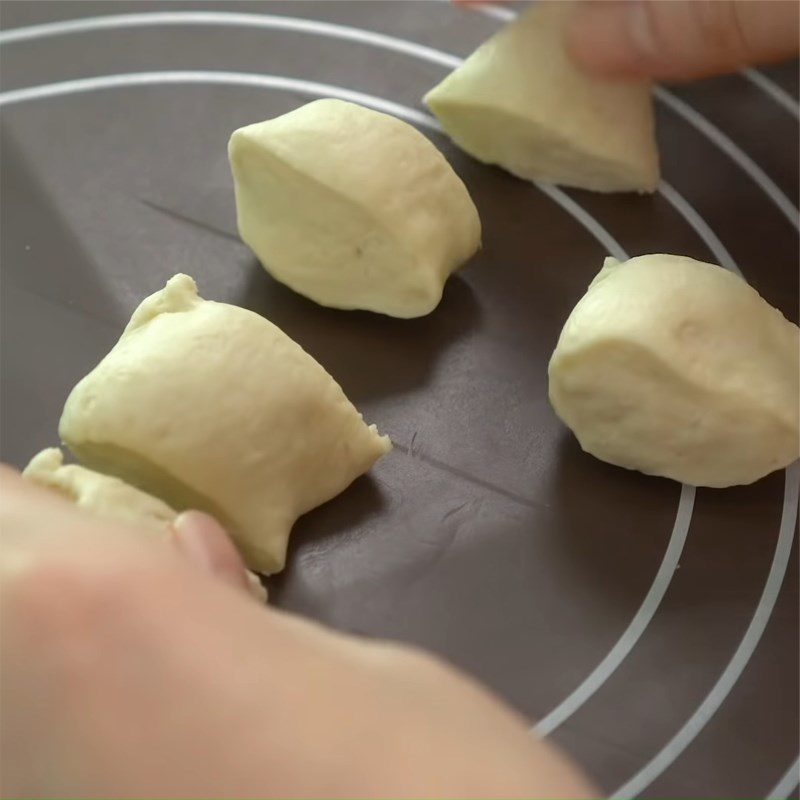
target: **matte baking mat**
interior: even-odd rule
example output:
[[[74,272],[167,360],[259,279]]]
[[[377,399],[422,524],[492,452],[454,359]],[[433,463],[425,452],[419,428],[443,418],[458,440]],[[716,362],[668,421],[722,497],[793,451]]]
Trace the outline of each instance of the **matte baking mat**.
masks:
[[[394,438],[396,450],[342,495],[300,521],[293,536],[289,568],[270,585],[274,602],[346,630],[407,640],[437,651],[490,685],[578,759],[608,792],[623,796],[796,796],[798,743],[798,563],[795,539],[798,468],[775,474],[749,487],[719,491],[687,487],[610,467],[584,454],[551,412],[546,398],[546,365],[563,321],[606,256],[675,251],[737,269],[794,322],[798,317],[798,117],[796,64],[658,91],[657,110],[665,180],[654,197],[606,196],[528,184],[470,160],[436,131],[419,98],[512,13],[509,9],[469,10],[433,1],[258,3],[5,2],[2,6],[2,458],[20,466],[38,449],[55,443],[57,418],[69,389],[109,350],[134,306],[178,270],[194,275],[204,296],[243,305],[269,317],[326,366],[366,416]],[[473,194],[484,224],[484,250],[447,285],[443,303],[430,317],[409,321],[318,308],[270,279],[237,237],[225,142],[233,128],[285,112],[323,94],[373,105],[413,122],[442,149]]]

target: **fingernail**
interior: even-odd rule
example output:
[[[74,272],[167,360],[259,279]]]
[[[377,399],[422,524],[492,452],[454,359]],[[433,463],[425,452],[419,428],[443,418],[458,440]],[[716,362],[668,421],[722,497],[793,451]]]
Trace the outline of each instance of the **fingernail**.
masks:
[[[209,539],[205,532],[205,517],[194,511],[188,511],[180,514],[172,523],[173,541],[178,550],[190,561],[204,571],[214,574],[215,570],[215,560]]]
[[[199,511],[186,511],[179,515],[173,523],[173,541],[178,550],[189,560],[203,571],[231,585],[244,589],[262,599],[266,597],[257,578],[247,570],[243,560],[225,530],[213,517]]]

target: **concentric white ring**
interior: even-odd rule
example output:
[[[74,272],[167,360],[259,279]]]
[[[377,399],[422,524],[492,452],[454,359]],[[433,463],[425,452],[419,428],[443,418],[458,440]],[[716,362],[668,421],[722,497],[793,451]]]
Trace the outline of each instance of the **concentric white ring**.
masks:
[[[177,71],[173,72],[152,72],[94,77],[16,90],[0,94],[0,106],[32,100],[110,88],[171,83],[218,83],[293,91],[314,96],[334,96],[364,104],[419,124],[432,130],[441,131],[435,118],[413,109],[373,96],[335,86],[285,77],[242,73],[205,71]],[[652,584],[632,620],[608,654],[577,688],[544,718],[534,730],[541,735],[551,732],[568,718],[606,682],[635,645],[657,610],[679,562],[690,525],[695,495],[694,487],[683,485],[681,491],[677,513],[667,548]],[[625,261],[629,256],[614,238],[590,215],[557,187],[545,184],[536,184],[546,195],[559,204],[593,235],[615,257]]]
[[[670,93],[660,89],[656,96],[713,142],[747,173],[774,203],[795,228],[800,229],[797,217],[797,209],[758,165],[728,137],[690,106]],[[281,21],[291,20],[292,30],[303,30],[321,35],[332,35],[402,52],[447,66],[456,66],[462,60],[440,51],[400,39],[354,28],[309,20],[295,20],[291,18],[279,17]],[[733,680],[718,700],[720,704],[730,690],[752,654],[763,630],[759,631],[760,618],[759,613],[763,608],[767,609],[764,625],[770,614],[785,572],[786,564],[780,570],[779,554],[782,540],[779,535],[778,545],[768,579],[763,594],[747,632],[728,667],[732,666],[739,656],[744,660],[729,672]],[[727,251],[702,218],[672,187],[667,184],[660,188],[665,197],[688,221],[715,254],[720,264],[736,267]],[[67,31],[53,29],[62,26],[72,26],[72,30],[88,30],[85,23],[95,20],[103,20],[102,24],[96,27],[123,27],[119,25],[105,24],[111,17],[102,17],[75,21],[71,23],[53,23],[42,26],[35,26],[0,33],[0,42],[19,41],[25,38],[36,38],[29,34],[35,29],[50,29],[40,35],[51,35]],[[23,99],[30,99],[62,93],[53,91],[37,94],[36,89],[45,89],[49,87],[33,87],[32,90],[19,90],[5,94],[6,102],[18,102]],[[226,16],[251,17],[262,20],[269,15],[229,15],[225,12],[163,12],[167,14],[173,13],[177,15],[192,14],[217,16],[221,13]],[[599,230],[604,232],[608,240],[603,244],[613,253],[608,244],[614,242],[613,238],[582,209],[578,209],[586,216],[582,219],[573,213],[574,217],[586,227],[586,218],[598,226]],[[724,680],[728,672],[727,668],[707,698],[707,702],[720,686],[724,688],[727,684]],[[785,513],[790,492],[790,482],[791,470],[786,471],[786,492],[784,502]],[[159,16],[162,12],[152,14],[114,15],[118,17],[148,17]],[[711,710],[700,726],[701,728],[719,706],[711,702],[708,706]],[[244,24],[255,24],[261,27],[283,27],[290,28],[290,24],[272,25],[248,22]],[[689,728],[691,723],[703,710],[702,704],[684,728]],[[646,771],[647,767],[622,788],[619,792],[623,791]],[[358,96],[365,96],[360,93],[344,90],[353,100]],[[85,81],[71,81],[64,84],[51,84],[50,87],[69,84],[80,84]],[[795,485],[794,496],[794,512],[796,517],[797,494]],[[232,75],[238,73],[192,73],[197,74],[214,75],[225,74]],[[259,76],[250,75],[247,82],[252,84]],[[648,766],[658,761],[665,751],[661,752]],[[385,108],[398,105],[387,101],[380,101],[386,104]],[[696,736],[694,732],[678,753]],[[137,21],[132,24],[162,24],[154,22],[141,22]],[[216,24],[243,24],[241,20],[239,22],[215,23]],[[133,83],[119,82],[115,85],[136,85]],[[112,79],[119,79],[127,76],[106,76]],[[420,113],[412,109],[406,109],[416,115]],[[773,577],[779,573],[781,577],[776,581]],[[774,598],[770,594],[770,589],[774,589]],[[509,12],[508,19],[514,16],[513,12]],[[793,540],[793,522],[790,531]],[[673,762],[674,756],[663,768]],[[568,196],[563,196],[575,205]],[[281,81],[292,81],[282,77]],[[208,21],[198,24],[212,24]],[[26,91],[34,93],[25,96]],[[569,210],[566,205],[562,204],[565,210]],[[19,35],[26,31],[29,35]],[[687,209],[694,213],[686,214]],[[781,535],[784,529],[782,521]],[[752,650],[747,651],[752,643]],[[727,257],[729,264],[724,263]],[[140,77],[147,73],[139,73]],[[682,733],[683,728],[675,738]],[[98,79],[84,79],[89,81]],[[649,781],[642,786],[649,785]]]
[[[793,541],[798,509],[798,488],[800,484],[800,462],[795,462],[785,473],[784,501],[778,539],[772,565],[754,615],[740,643],[720,677],[704,700],[684,725],[655,757],[610,797],[617,798],[634,797],[648,787],[689,745],[724,701],[746,666],[759,642],[773,609],[784,578]],[[655,87],[654,95],[685,119],[714,143],[747,173],[772,201],[795,228],[800,231],[800,215],[798,210],[761,168],[726,135],[687,103],[661,87]],[[765,76],[752,68],[741,73],[795,116],[800,118],[800,108],[795,100]],[[722,244],[700,216],[687,203],[689,214],[687,219],[699,233],[710,234],[731,261],[727,264],[718,256],[720,264],[741,273]],[[679,195],[673,195],[673,188],[667,184],[665,196],[678,210],[684,201]],[[768,796],[782,791],[791,771],[798,772],[796,763]],[[516,18],[516,13],[506,8],[508,19]],[[787,794],[797,784],[796,780],[788,787]]]
[[[285,30],[354,41],[381,49],[402,53],[452,69],[460,65],[464,59],[449,53],[404,39],[350,26],[310,19],[264,14],[190,11],[186,12],[154,12],[98,16],[17,28],[0,32],[0,45],[60,35],[89,32],[96,30],[167,25],[193,25],[236,26]],[[758,165],[726,135],[687,103],[661,87],[656,87],[654,95],[715,144],[752,178],[778,207],[794,227],[800,230],[798,211],[789,199]],[[503,9],[504,21],[515,18],[516,12],[510,9]]]
[[[793,543],[795,526],[797,521],[800,484],[800,462],[795,462],[785,473],[785,491],[778,539],[772,563],[760,598],[747,629],[729,662],[712,688],[683,726],[651,760],[622,786],[610,795],[610,800],[626,800],[637,796],[665,771],[696,737],[720,707],[738,680],[756,649],[774,608],[787,568]]]
[[[680,558],[689,529],[695,498],[695,487],[683,484],[681,490],[680,498],[672,533],[660,567],[647,594],[628,627],[606,656],[578,687],[555,708],[538,722],[532,729],[541,736],[548,735],[579,709],[591,696],[597,692],[622,663],[646,629],[664,597]]]
[[[739,166],[764,192],[796,230],[800,231],[800,211],[758,164],[729,137],[682,99],[662,87],[655,87],[653,95],[702,133]]]
[[[800,783],[800,757],[793,762],[793,763],[770,791],[766,796],[766,800],[786,800],[792,792]]]
[[[800,119],[800,105],[791,95],[761,72],[753,68],[742,69],[742,75],[749,80],[797,119]]]
[[[694,499],[694,490],[690,487],[682,487],[678,511],[668,547],[652,585],[635,616],[611,651],[575,690],[540,722],[539,732],[551,732],[601,687],[630,651],[657,610],[676,568],[688,531]],[[351,39],[389,48],[449,66],[457,65],[461,59],[403,40],[353,28],[310,20],[256,15],[229,14],[222,12],[225,24],[251,24],[261,27],[275,27]],[[68,31],[81,31],[118,26],[131,23],[137,26],[160,23],[173,24],[185,22],[187,13],[192,23],[211,24],[221,16],[218,12],[157,12],[144,15],[120,15],[116,18],[100,17],[7,31],[5,42],[59,34]],[[537,184],[539,188],[560,204],[601,241],[612,255],[625,260],[628,256],[605,229],[561,190],[544,184]],[[713,237],[705,241],[721,263],[733,261],[697,212],[668,184],[666,197],[682,214],[687,207],[693,212],[687,220],[704,238],[710,231]],[[382,101],[382,109],[424,125],[438,129],[437,121],[412,109],[406,109],[388,101]],[[92,90],[94,79],[69,82],[69,92]],[[361,102],[366,100],[364,94],[341,90],[347,93],[346,98]],[[31,99],[29,95],[10,93],[5,102],[14,102],[21,98]],[[116,81],[131,80],[132,76],[108,76]],[[54,91],[54,88],[40,87],[40,91]],[[259,78],[252,75],[245,79],[249,82]],[[314,84],[314,93],[323,85]],[[0,33],[0,45],[4,41]]]

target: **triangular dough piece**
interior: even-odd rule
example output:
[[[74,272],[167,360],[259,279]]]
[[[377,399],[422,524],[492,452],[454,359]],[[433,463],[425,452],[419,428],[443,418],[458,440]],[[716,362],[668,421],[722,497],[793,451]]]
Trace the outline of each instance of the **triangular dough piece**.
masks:
[[[800,455],[800,399],[800,331],[741,278],[723,268],[681,256],[648,254],[622,263],[610,258],[566,321],[549,366],[549,394],[554,410],[575,434],[584,450],[607,462],[695,485],[718,487],[747,484],[791,463]]]
[[[79,460],[91,468],[116,476],[168,502],[175,509],[197,508],[211,513],[227,527],[251,568],[269,574],[283,569],[288,536],[297,517],[338,494],[391,448],[390,441],[366,424],[335,381],[312,357],[267,319],[237,306],[202,300],[191,277],[176,274],[162,290],[142,301],[118,342],[100,364],[74,388],[65,405],[59,429],[62,438]]]
[[[603,192],[630,191],[653,192],[660,178],[650,84],[604,80],[585,73],[571,59],[564,47],[565,28],[574,4],[565,0],[540,0],[475,51],[466,61],[426,95],[424,100],[456,143],[480,161],[501,166],[519,177]]]
[[[352,103],[323,98],[282,116],[236,130],[229,141],[229,156],[235,184],[238,229],[243,240],[276,279],[321,305],[345,309],[364,309],[403,318],[423,316],[438,306],[447,277],[477,251],[480,244],[480,218],[465,186],[435,146],[412,126],[394,117]]]

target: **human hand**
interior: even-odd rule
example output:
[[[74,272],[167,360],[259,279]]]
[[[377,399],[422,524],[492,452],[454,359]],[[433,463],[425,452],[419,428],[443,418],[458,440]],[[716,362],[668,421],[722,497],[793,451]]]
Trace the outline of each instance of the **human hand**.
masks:
[[[3,795],[25,797],[245,797],[514,796],[581,797],[593,792],[583,778],[552,748],[531,736],[522,720],[470,680],[432,658],[408,648],[346,637],[251,601],[227,564],[222,581],[217,568],[199,570],[174,547],[158,546],[122,526],[109,537],[108,525],[6,471],[0,476],[0,612],[2,616],[0,755]],[[194,563],[219,563],[205,554]]]
[[[611,77],[686,80],[730,72],[747,65],[773,62],[797,55],[799,46],[800,4],[795,0],[585,0],[577,10],[567,33],[567,45],[574,59],[589,71]]]

